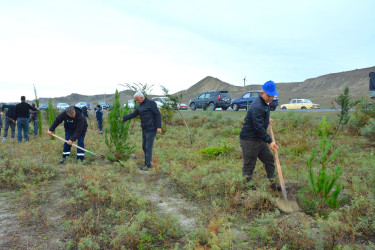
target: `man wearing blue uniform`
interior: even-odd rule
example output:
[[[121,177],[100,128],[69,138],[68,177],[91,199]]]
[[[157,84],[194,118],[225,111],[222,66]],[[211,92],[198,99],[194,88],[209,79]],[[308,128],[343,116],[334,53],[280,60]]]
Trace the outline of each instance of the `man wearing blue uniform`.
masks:
[[[98,124],[98,126],[100,134],[104,133],[103,132],[102,130],[102,126],[103,118],[102,120],[103,114],[102,107],[99,105],[98,104],[95,110],[96,112],[96,117]]]
[[[64,143],[63,150],[63,154],[62,159],[59,163],[65,163],[66,157],[70,155],[71,146],[74,141],[78,140],[78,146],[84,148],[84,138],[88,127],[87,122],[84,116],[81,111],[81,109],[77,107],[72,106],[67,108],[67,109],[63,111],[57,116],[52,124],[49,129],[48,134],[52,137],[53,132],[58,125],[64,121],[65,136],[65,140],[68,141]],[[82,149],[77,148],[77,160],[83,163],[85,153]]]
[[[8,105],[4,104],[2,107],[2,111],[1,113],[2,117],[4,114],[3,112],[5,108],[8,111],[5,113],[4,126],[4,130],[2,142],[4,142],[5,141],[8,134],[8,129],[10,126],[11,130],[11,135],[12,141],[15,141],[15,130],[16,124],[15,119],[16,121],[15,112],[15,105]]]

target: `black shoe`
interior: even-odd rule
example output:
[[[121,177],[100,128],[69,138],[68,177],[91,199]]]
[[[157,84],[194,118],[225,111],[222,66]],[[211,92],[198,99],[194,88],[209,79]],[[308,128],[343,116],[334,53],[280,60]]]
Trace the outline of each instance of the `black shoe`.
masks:
[[[276,191],[282,191],[281,185],[279,184],[277,184],[273,183],[272,185],[271,183],[271,188]],[[285,186],[285,190],[289,190],[290,188],[290,186]]]
[[[60,162],[60,164],[63,164],[65,162],[66,158],[64,156]]]
[[[141,169],[139,170],[148,171],[148,167],[147,166],[143,166],[139,168]]]
[[[84,162],[84,160],[82,159],[77,159],[77,160],[79,164],[83,164]]]

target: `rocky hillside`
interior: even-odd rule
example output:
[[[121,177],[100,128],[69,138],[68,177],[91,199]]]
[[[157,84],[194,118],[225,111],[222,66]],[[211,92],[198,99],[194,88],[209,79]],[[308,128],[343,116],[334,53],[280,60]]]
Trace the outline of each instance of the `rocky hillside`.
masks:
[[[369,93],[369,73],[375,71],[375,67],[368,67],[370,68],[358,69],[344,72],[328,74],[314,78],[308,79],[302,82],[277,83],[277,87],[279,94],[280,104],[284,103],[288,103],[290,99],[297,98],[307,98],[316,103],[320,104],[322,108],[331,108],[330,104],[332,100],[343,92],[344,87],[348,85],[350,89],[350,93],[353,98],[360,98],[363,96],[367,97]],[[240,97],[245,92],[251,90],[261,90],[261,85],[236,86],[211,76],[207,76],[189,88],[173,94],[179,96],[182,94],[182,102],[188,104],[190,99],[197,97],[204,91],[213,90],[228,90],[232,98]],[[60,102],[64,102],[71,105],[80,102],[87,102],[93,105],[100,101],[106,101],[113,104],[114,94],[86,96],[74,93],[65,97],[52,98],[53,106]],[[120,100],[122,104],[133,97],[130,90],[120,92],[121,99]],[[48,98],[40,98],[40,103],[48,103]]]

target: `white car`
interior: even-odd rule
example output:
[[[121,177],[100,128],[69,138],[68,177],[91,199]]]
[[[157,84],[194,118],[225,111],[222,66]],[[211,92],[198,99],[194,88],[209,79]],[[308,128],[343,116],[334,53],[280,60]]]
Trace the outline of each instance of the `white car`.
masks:
[[[173,105],[173,102],[167,97],[153,97],[152,100],[154,100],[156,102],[157,106],[159,109],[162,108],[163,104],[166,103],[172,105]]]
[[[66,103],[58,103],[56,107],[57,107],[58,110],[64,110],[70,106]]]
[[[134,109],[135,107],[135,100],[131,99],[133,100],[128,100],[127,104],[126,104],[125,102],[124,107],[126,107],[126,105],[129,105],[127,106],[131,109]]]
[[[81,108],[87,105],[87,103],[85,102],[79,102],[75,104],[75,106]]]

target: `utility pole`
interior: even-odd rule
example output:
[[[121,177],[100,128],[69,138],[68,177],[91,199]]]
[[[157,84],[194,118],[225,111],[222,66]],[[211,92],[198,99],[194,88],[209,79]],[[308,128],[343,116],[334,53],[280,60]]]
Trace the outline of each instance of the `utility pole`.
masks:
[[[243,80],[244,80],[244,86],[245,88],[246,77],[246,75]]]

